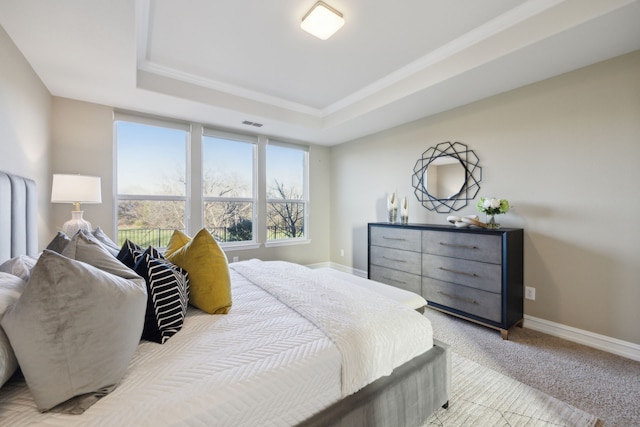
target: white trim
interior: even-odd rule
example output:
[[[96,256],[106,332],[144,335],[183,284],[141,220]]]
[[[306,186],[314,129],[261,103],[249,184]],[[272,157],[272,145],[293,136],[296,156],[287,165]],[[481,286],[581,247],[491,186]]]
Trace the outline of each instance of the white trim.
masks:
[[[267,105],[305,114],[318,118],[322,118],[322,110],[303,104],[267,94],[262,92],[251,90],[247,88],[200,76],[170,67],[158,64],[146,59],[140,60],[140,58],[147,55],[139,53],[137,67],[138,71],[143,71],[168,78],[176,81],[189,83],[193,85],[210,89],[226,94],[254,101],[260,102]]]
[[[308,264],[307,267],[314,268],[330,268],[360,277],[364,278],[368,278],[368,274],[367,271],[355,269],[351,267],[336,263],[330,262],[324,262],[322,263]]]
[[[272,247],[287,246],[303,244],[310,244],[312,240],[301,238],[293,238],[289,239],[267,240],[264,244],[265,248]]]
[[[219,245],[224,252],[229,252],[241,250],[258,249],[261,247],[261,244],[256,242],[243,243],[227,242],[218,242]]]
[[[430,52],[426,55],[349,95],[326,107],[321,111],[324,117],[349,107],[355,103],[375,95],[381,91],[441,62],[464,50],[469,48],[485,40],[562,3],[565,0],[529,0],[497,17]]]
[[[323,268],[329,268],[331,267],[331,263],[329,262],[323,262],[321,263],[308,264],[305,266],[312,269]]]
[[[558,337],[604,351],[631,359],[636,361],[640,361],[640,345],[610,337],[583,330],[527,315],[524,315],[524,327]]]
[[[150,5],[150,0],[137,0],[136,5],[136,16],[137,70],[142,71],[214,90],[223,93],[311,116],[320,119],[345,109],[362,100],[372,96],[400,81],[447,59],[460,52],[560,4],[566,0],[529,0],[465,34],[409,64],[323,108],[319,108],[216,80],[180,70],[153,62],[149,57]]]
[[[156,116],[142,114],[144,113],[127,112],[115,110],[113,114],[114,123],[117,122],[125,122],[156,127],[165,128],[183,131],[190,134],[192,130],[192,124],[182,121]]]

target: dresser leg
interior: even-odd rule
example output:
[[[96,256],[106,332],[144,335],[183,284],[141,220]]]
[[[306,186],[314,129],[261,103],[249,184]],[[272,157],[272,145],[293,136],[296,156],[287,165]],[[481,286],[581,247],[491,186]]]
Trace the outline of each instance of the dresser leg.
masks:
[[[509,331],[505,329],[500,329],[501,336],[503,340],[508,340],[508,333]]]

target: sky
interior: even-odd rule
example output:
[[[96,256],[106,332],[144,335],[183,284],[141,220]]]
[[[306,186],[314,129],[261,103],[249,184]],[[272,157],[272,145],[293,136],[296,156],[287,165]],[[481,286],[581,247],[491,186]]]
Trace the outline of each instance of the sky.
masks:
[[[126,194],[165,195],[169,186],[173,191],[169,194],[181,196],[185,195],[184,185],[180,182],[185,177],[186,163],[186,150],[188,139],[188,132],[182,130],[118,121],[117,129],[118,194]],[[232,182],[238,182],[246,192],[237,196],[251,197],[252,152],[253,144],[204,136],[203,141],[203,171],[218,178],[233,177]],[[267,183],[272,184],[274,179],[302,190],[304,153],[305,152],[270,144],[267,149]]]

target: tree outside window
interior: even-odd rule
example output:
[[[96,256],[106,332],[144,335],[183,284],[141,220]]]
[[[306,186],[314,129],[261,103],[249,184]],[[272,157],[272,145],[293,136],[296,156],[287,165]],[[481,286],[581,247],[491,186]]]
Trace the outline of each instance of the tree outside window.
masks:
[[[227,243],[240,242],[251,242],[256,241],[254,237],[256,197],[254,189],[256,146],[255,138],[245,137],[218,132],[208,131],[203,138],[203,184],[204,218],[205,226],[219,242]]]
[[[186,157],[189,134],[187,129],[181,126],[174,127],[118,120],[115,122],[117,161],[117,203],[118,243],[122,244],[126,238],[142,246],[165,246],[174,229],[186,230],[186,208],[187,204],[186,183]]]
[[[266,153],[267,210],[267,240],[272,241],[305,238],[306,216],[308,202],[307,191],[307,174],[308,152],[301,147],[272,143],[267,146]]]

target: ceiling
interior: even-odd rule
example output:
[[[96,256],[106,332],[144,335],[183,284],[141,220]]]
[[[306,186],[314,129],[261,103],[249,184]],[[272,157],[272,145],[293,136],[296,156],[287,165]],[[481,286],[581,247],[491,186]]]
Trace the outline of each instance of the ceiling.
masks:
[[[334,145],[424,117],[606,59],[640,49],[640,2],[636,0],[406,0],[392,3],[387,0],[324,0],[344,14],[345,26],[324,42],[299,29],[300,20],[317,0],[181,0],[0,0],[0,23],[53,95],[113,106],[117,108],[297,141]],[[263,124],[259,129],[241,122],[245,121]]]

